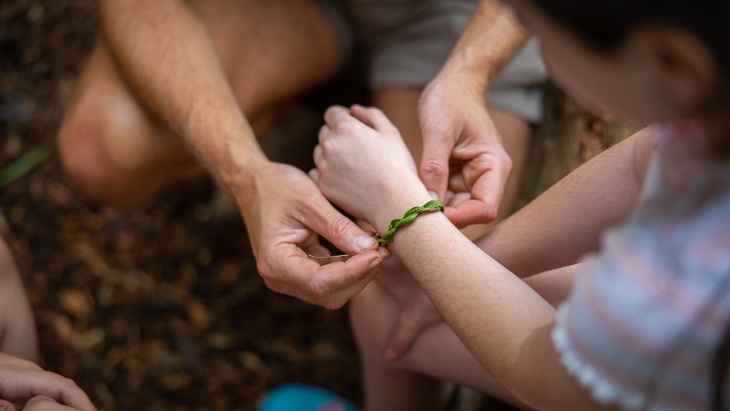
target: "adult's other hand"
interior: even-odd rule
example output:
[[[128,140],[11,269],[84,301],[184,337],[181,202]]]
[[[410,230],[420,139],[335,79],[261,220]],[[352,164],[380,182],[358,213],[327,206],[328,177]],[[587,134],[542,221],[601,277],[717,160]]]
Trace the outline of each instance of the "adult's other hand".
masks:
[[[387,248],[378,248],[376,241],[333,207],[324,197],[315,183],[303,172],[295,167],[276,163],[266,163],[259,166],[253,181],[254,187],[243,203],[239,204],[245,219],[261,276],[270,289],[331,309],[339,308],[365,287],[379,272],[383,262],[391,253]],[[345,261],[321,265],[307,255],[322,256],[330,255],[330,251],[320,244],[319,234],[345,253],[355,255]]]
[[[487,111],[483,95],[478,86],[469,84],[468,79],[451,75],[440,75],[424,90],[419,107],[419,115],[423,144],[423,153],[419,171],[421,179],[427,188],[441,199],[447,201],[445,212],[448,218],[459,228],[480,223],[489,223],[496,217],[506,182],[512,167],[512,162],[502,145],[502,141]]]
[[[429,326],[438,323],[443,320],[441,315],[420,286],[397,257],[392,257],[375,280],[382,285],[384,289],[392,295],[398,304],[400,311],[397,322],[391,333],[386,346],[385,357],[393,362],[400,358],[408,352],[422,331]]]

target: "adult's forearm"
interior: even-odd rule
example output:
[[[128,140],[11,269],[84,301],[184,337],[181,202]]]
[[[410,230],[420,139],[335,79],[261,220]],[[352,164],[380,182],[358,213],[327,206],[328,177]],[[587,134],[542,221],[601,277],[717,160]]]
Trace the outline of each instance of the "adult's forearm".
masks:
[[[240,110],[231,90],[212,43],[203,24],[183,0],[99,0],[99,9],[105,42],[114,58],[121,73],[137,97],[172,130],[183,138],[204,165],[225,185],[236,179],[263,156],[249,125]]]
[[[524,208],[497,226],[493,230],[477,241],[477,245],[484,251],[520,277],[525,277],[552,269],[574,264],[586,252],[596,251],[599,246],[600,232],[624,220],[636,205],[654,144],[654,134],[649,127],[596,157],[573,172]]]
[[[469,23],[442,70],[441,74],[453,74],[460,77],[462,81],[468,80],[472,82],[485,93],[489,83],[501,70],[524,44],[528,38],[528,34],[517,21],[511,9],[499,0],[481,0],[476,9]]]

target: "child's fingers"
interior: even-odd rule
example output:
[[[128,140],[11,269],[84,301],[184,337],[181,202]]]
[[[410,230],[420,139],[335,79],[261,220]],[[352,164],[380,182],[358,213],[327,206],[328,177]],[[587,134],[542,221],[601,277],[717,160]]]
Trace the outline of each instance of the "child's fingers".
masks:
[[[37,364],[27,360],[17,357],[2,353],[0,353],[0,361],[2,366],[6,368],[12,367],[20,369],[25,369],[37,371],[43,371],[43,369]]]
[[[391,361],[395,361],[405,355],[411,348],[423,330],[432,325],[441,321],[442,317],[438,311],[433,305],[425,294],[422,295],[409,303],[403,308],[399,316],[398,321],[392,332],[386,345],[385,354],[386,358]]]
[[[328,127],[332,130],[335,130],[337,124],[348,121],[353,121],[354,119],[349,110],[341,106],[330,106],[326,111],[324,117],[325,122],[327,127]],[[319,133],[324,133],[321,129]]]
[[[36,363],[0,353],[0,397],[5,401],[22,404],[37,396],[46,396],[81,411],[95,411],[96,409],[87,396],[72,380],[51,372],[43,371]]]
[[[49,397],[45,396],[36,396],[27,402],[23,408],[23,411],[79,411],[78,409],[64,405],[60,404],[56,401]]]
[[[314,181],[315,184],[319,184],[319,171],[315,168],[314,168],[310,170],[308,174],[310,178]]]
[[[11,403],[0,399],[0,411],[15,411],[15,406]]]
[[[45,396],[53,399],[53,400],[71,407],[80,411],[96,411],[96,409],[84,391],[79,388],[73,380],[66,378],[54,373],[45,371],[34,371],[32,372],[19,374],[13,381],[14,389],[4,391],[4,398],[8,400],[21,403],[33,398],[41,396]]]
[[[322,160],[323,150],[322,145],[318,145],[314,147],[313,154],[313,159],[315,166],[319,166],[320,164],[321,158]]]
[[[411,347],[416,338],[420,332],[420,328],[409,322],[402,313],[398,319],[398,323],[392,332],[386,346],[385,356],[390,361],[395,361],[401,358]]]
[[[318,134],[318,141],[320,145],[324,139],[331,133],[331,131],[330,127],[326,124],[325,124],[321,126],[321,127]]]
[[[46,373],[47,374],[52,374],[59,390],[58,395],[53,395],[54,399],[61,403],[69,406],[80,411],[96,411],[96,408],[90,400],[84,391],[79,388],[73,381],[56,374]]]
[[[354,117],[375,130],[381,133],[392,133],[393,131],[397,131],[395,127],[381,110],[374,108],[367,108],[357,105],[353,105],[350,111],[353,117]]]

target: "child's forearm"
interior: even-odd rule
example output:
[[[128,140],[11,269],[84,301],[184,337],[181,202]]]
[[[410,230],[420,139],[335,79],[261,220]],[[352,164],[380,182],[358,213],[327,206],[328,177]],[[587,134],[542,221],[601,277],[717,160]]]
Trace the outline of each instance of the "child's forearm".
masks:
[[[550,339],[550,333],[554,324],[554,309],[508,268],[516,267],[522,276],[573,263],[583,252],[597,249],[600,230],[624,219],[636,203],[653,146],[653,132],[644,130],[585,165],[522,211],[501,225],[479,244],[483,250],[463,236],[442,213],[423,214],[397,232],[391,248],[420,284],[449,324],[488,372],[520,399],[539,409],[603,409],[591,401],[589,394],[564,369]],[[428,201],[428,195],[422,187],[407,183],[375,212],[373,221],[380,232],[385,232],[389,219],[399,217],[405,210]],[[495,254],[493,259],[483,251]]]
[[[485,368],[507,388],[525,402],[540,409],[594,409],[595,405],[590,401],[589,396],[564,370],[549,338],[554,318],[554,309],[526,284],[484,253],[456,229],[442,213],[420,215],[413,223],[399,230],[391,247],[418,281],[440,311],[447,322]]]
[[[601,154],[576,170],[542,195],[477,241],[477,245],[501,264],[520,277],[525,277],[552,269],[574,264],[584,253],[599,249],[599,232],[624,220],[636,204],[654,144],[654,134],[651,128],[647,128]]]

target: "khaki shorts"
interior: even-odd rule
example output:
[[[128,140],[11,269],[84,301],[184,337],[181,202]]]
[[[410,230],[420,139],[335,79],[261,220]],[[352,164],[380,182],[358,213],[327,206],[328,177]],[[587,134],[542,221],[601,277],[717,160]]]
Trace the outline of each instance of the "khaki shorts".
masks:
[[[425,87],[437,74],[464,30],[477,4],[477,0],[318,0],[332,22],[339,36],[342,53],[346,56],[352,53],[354,41],[359,41],[365,45],[369,64],[369,86],[373,90],[389,87]],[[539,122],[542,115],[542,85],[547,81],[547,73],[540,57],[538,43],[533,38],[505,68],[501,74],[492,84],[486,99],[489,105],[510,111],[530,122]]]

